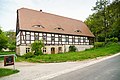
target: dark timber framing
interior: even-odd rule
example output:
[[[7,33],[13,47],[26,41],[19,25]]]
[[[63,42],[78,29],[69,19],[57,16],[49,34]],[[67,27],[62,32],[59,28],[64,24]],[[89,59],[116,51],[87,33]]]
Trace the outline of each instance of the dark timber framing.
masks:
[[[94,42],[94,38],[93,37],[85,36],[72,35],[68,34],[64,34],[52,33],[41,32],[33,31],[21,30],[19,31],[20,33],[20,44],[18,45],[29,45],[33,42],[30,41],[35,41],[36,39],[36,34],[37,36],[37,37],[40,41],[40,36],[42,40],[43,39],[45,45],[92,45]],[[34,36],[34,40],[32,40],[31,36],[32,38]],[[42,35],[42,36],[38,34],[41,33]],[[32,34],[33,32],[34,34],[33,36]],[[50,35],[52,36],[48,36],[48,34]],[[52,40],[48,40],[48,38],[50,39]],[[23,33],[24,31],[24,35]]]

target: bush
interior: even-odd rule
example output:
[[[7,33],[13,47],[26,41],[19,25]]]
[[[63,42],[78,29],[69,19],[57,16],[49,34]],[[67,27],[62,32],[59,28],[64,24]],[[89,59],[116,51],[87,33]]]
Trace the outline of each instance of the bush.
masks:
[[[117,43],[118,42],[118,38],[114,37],[110,38],[107,38],[106,41],[109,42],[113,42]]]
[[[72,46],[69,46],[69,52],[75,52],[77,50],[75,46],[74,45],[70,45]]]
[[[35,41],[35,42],[31,44],[32,50],[33,51],[35,55],[42,55],[43,54],[41,48],[44,47],[44,44],[42,40],[38,40],[40,41]]]
[[[35,52],[34,55],[43,55],[43,54],[42,50]]]
[[[102,47],[105,45],[104,42],[95,42],[94,45],[95,48]]]
[[[35,55],[31,52],[29,52],[23,55],[23,56],[25,59],[30,58],[31,58]]]

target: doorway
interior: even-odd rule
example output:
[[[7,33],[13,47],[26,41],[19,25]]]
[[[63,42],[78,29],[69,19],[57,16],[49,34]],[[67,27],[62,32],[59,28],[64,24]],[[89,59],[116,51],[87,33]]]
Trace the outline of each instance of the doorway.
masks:
[[[51,49],[51,54],[55,54],[55,48],[53,46]]]

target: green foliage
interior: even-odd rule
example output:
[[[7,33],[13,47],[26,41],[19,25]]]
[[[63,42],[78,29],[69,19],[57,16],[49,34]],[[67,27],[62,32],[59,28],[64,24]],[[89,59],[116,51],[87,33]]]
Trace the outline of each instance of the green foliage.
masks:
[[[69,52],[75,52],[76,51],[76,47],[74,45],[70,45],[69,48]]]
[[[5,68],[0,68],[0,77],[6,76],[17,73],[20,71],[18,70],[7,69]]]
[[[13,44],[9,44],[8,47],[11,51],[15,51],[16,47],[17,46]]]
[[[117,38],[113,37],[111,38],[107,38],[107,42],[116,42],[117,43],[118,42],[118,38],[116,37]]]
[[[41,40],[39,41],[35,41],[35,42],[31,44],[32,50],[33,51],[35,55],[39,55],[43,54],[41,48],[44,47],[43,41]]]
[[[10,31],[6,31],[5,33],[8,38],[8,42],[7,46],[11,51],[15,51],[16,47],[16,32],[15,34],[14,30],[8,30]]]
[[[114,0],[110,5],[108,1],[109,0],[97,0],[96,5],[96,6],[92,9],[96,11],[96,12],[89,16],[85,22],[88,26],[92,32],[95,36],[95,40],[96,42],[100,41],[98,42],[106,41],[107,43],[107,38],[117,37],[120,42],[120,17],[119,19],[120,15],[119,17],[120,13],[120,6],[119,8],[120,4],[120,0]]]
[[[95,48],[102,47],[106,44],[103,42],[95,42],[94,45]]]
[[[0,31],[0,52],[3,48],[7,48],[7,44],[8,40],[7,36],[3,33],[5,32],[2,32],[1,28]]]
[[[34,54],[31,52],[29,52],[23,55],[23,56],[25,59],[34,57]]]
[[[34,62],[44,63],[47,62],[45,63],[54,62],[59,62],[74,61],[79,61],[87,59],[91,59],[103,56],[108,56],[114,54],[118,52],[120,52],[120,44],[114,43],[110,44],[112,43],[108,44],[107,45],[103,47],[93,48],[85,51],[77,52],[68,52],[61,54],[51,54],[41,55],[26,59],[21,58],[17,58],[17,59],[21,59],[18,61],[23,60],[23,61]]]

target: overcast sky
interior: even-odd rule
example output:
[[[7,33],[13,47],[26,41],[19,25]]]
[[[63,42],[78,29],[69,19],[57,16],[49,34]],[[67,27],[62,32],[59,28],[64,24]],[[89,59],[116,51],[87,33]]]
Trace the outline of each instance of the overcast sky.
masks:
[[[17,9],[22,8],[22,7],[31,9],[38,10],[42,9],[44,13],[45,12],[46,12],[59,15],[71,18],[76,19],[83,21],[91,14],[94,12],[90,10],[95,6],[95,4],[96,0],[0,0],[0,25],[2,28],[2,30],[6,31],[11,30],[15,30],[16,28],[16,15],[17,15],[16,13]]]

